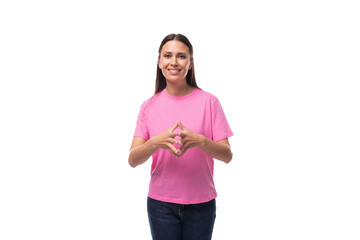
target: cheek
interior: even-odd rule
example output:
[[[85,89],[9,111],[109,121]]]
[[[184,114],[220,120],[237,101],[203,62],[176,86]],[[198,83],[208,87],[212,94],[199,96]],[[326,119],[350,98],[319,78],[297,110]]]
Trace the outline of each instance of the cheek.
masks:
[[[159,63],[159,68],[161,68],[161,69],[165,67],[163,66],[167,66],[167,62],[163,60],[160,60]]]

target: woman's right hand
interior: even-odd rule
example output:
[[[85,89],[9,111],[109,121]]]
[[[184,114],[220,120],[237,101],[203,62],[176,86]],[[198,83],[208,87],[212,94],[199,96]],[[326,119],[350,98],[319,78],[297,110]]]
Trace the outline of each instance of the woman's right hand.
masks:
[[[178,157],[177,153],[179,153],[179,150],[175,148],[176,147],[172,144],[180,144],[180,142],[174,139],[177,135],[178,137],[180,133],[174,131],[178,126],[178,121],[177,123],[168,129],[153,137],[150,140],[152,143],[156,148],[160,148],[168,150],[176,157]]]

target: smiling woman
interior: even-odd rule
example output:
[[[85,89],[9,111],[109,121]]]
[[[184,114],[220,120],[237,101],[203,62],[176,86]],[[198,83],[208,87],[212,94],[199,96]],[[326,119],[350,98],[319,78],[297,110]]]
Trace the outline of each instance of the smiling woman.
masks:
[[[193,55],[193,48],[190,42],[184,35],[178,34],[170,34],[164,38],[160,45],[159,50],[155,91],[155,94],[159,93],[166,87],[168,92],[173,90],[177,90],[179,87],[173,87],[176,80],[178,84],[183,82],[185,88],[188,86],[195,88],[199,88],[196,83],[194,66]],[[171,92],[171,94],[175,96],[179,95],[179,92]],[[185,94],[189,93],[192,89],[185,91]],[[171,87],[167,87],[170,83]],[[185,79],[187,81],[182,81]]]
[[[196,83],[195,77],[192,45],[186,37],[180,34],[170,34],[164,38],[159,49],[156,83],[154,96],[144,101],[140,108],[128,161],[131,166],[135,167],[145,162],[152,156],[151,177],[148,195],[148,216],[153,239],[161,240],[200,239],[211,239],[216,213],[216,204],[215,200],[217,196],[213,178],[214,158],[227,163],[232,160],[232,153],[228,139],[233,135],[219,101],[215,96],[199,88]]]
[[[172,83],[175,81],[179,81],[179,79],[185,79],[188,71],[191,69],[191,65],[190,54],[187,46],[183,43],[179,41],[168,41],[162,48],[161,57],[159,58],[158,65],[166,79]]]

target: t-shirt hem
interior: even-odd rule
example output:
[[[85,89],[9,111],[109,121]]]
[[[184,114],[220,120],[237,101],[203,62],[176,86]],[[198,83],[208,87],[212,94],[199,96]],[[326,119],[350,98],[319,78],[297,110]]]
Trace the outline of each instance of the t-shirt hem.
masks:
[[[230,134],[225,135],[222,137],[214,138],[213,142],[214,140],[216,142],[226,138],[228,138],[234,135],[232,134],[234,133],[230,133]]]
[[[148,198],[149,197],[153,199],[165,202],[180,204],[198,204],[207,202],[212,200],[217,197],[217,194],[215,194],[206,198],[196,199],[186,200],[182,200],[170,198],[155,196],[157,195],[148,194]]]
[[[144,140],[148,140],[151,138],[147,137],[146,137],[142,135],[138,134],[134,134],[133,137],[140,137],[146,139]]]

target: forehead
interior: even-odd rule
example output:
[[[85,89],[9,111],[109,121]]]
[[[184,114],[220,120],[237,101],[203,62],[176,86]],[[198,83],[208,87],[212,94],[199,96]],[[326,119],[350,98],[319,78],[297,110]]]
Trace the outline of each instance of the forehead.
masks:
[[[181,52],[189,54],[189,50],[187,46],[183,43],[180,41],[174,40],[170,40],[172,41],[169,41],[165,44],[163,46],[161,52],[172,52],[176,53],[177,52]]]

